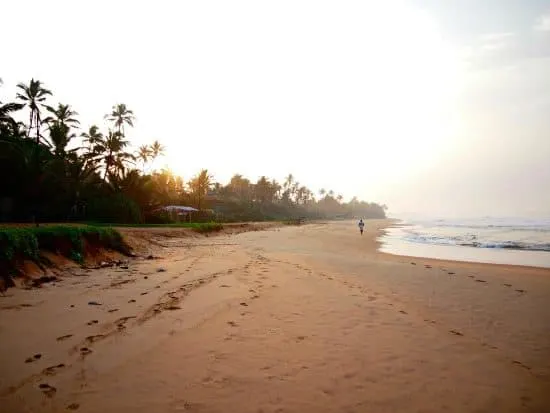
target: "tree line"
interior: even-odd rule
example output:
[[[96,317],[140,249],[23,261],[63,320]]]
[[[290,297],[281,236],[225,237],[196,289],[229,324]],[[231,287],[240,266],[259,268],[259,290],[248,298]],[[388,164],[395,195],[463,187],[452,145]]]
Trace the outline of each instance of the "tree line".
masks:
[[[332,190],[322,190],[316,193],[299,183],[291,173],[281,183],[263,176],[254,182],[238,174],[233,176],[227,185],[216,182],[206,168],[186,182],[166,169],[147,172],[146,166],[165,153],[165,147],[157,140],[133,150],[127,136],[135,121],[135,113],[123,103],[115,104],[104,117],[105,125],[93,125],[83,129],[78,119],[78,113],[68,104],[50,105],[54,94],[39,80],[32,79],[27,83],[19,83],[14,101],[5,103],[0,100],[0,221],[76,221],[129,223],[166,222],[171,219],[159,212],[159,208],[168,205],[190,205],[202,211],[196,219],[217,219],[226,221],[280,219],[299,217],[329,218],[344,217],[384,218],[386,206],[352,199],[348,204]]]

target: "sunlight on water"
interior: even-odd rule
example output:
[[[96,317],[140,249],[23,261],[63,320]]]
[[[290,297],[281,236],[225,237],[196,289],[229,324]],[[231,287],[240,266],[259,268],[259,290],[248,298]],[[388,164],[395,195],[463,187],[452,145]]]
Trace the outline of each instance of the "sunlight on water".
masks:
[[[442,220],[406,221],[389,229],[385,235],[381,237],[382,244],[381,251],[401,255],[480,262],[546,267],[550,267],[550,220],[500,219],[485,218],[473,220]]]

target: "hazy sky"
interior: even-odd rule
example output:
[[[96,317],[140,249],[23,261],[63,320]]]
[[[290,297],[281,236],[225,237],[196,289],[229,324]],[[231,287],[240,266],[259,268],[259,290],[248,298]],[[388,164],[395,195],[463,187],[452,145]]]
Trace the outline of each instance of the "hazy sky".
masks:
[[[158,139],[167,147],[167,154],[158,166],[166,165],[186,179],[202,168],[208,168],[217,180],[225,182],[236,172],[257,179],[262,174],[282,180],[289,171],[311,189],[333,189],[349,198],[353,196],[389,204],[392,214],[483,215],[550,215],[550,0],[268,1],[66,1],[20,0],[3,3],[0,25],[9,40],[3,42],[0,72],[5,84],[0,90],[2,102],[15,95],[15,83],[37,77],[56,93],[53,102],[70,103],[80,114],[82,125],[103,124],[103,116],[115,103],[125,102],[139,118],[129,136],[135,146]]]

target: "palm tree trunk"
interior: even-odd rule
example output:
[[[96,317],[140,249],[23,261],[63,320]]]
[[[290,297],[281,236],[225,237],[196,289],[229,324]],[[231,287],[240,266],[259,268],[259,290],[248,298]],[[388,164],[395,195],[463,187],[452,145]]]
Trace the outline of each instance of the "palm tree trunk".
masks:
[[[40,125],[38,113],[36,111],[35,116],[36,136],[36,140],[37,146],[40,142]]]
[[[33,116],[33,112],[31,109],[29,120],[29,126],[26,134],[28,139],[30,136],[30,134],[32,129],[33,121],[32,123]]]
[[[109,170],[110,168],[110,162],[112,155],[112,151],[109,151],[109,154],[106,163],[104,177],[103,179],[105,183],[106,182],[106,178]]]

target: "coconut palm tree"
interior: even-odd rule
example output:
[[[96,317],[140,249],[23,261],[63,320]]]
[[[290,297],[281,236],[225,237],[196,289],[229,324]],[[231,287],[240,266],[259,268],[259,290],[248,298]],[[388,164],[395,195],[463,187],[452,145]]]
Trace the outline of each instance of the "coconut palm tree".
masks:
[[[96,125],[92,125],[87,132],[82,133],[81,136],[83,138],[84,142],[88,143],[90,149],[94,147],[97,144],[103,142],[103,135],[99,130],[99,129]]]
[[[294,178],[293,174],[289,173],[290,174],[286,177],[283,185],[285,189],[290,189],[294,182]]]
[[[70,127],[66,124],[60,121],[56,120],[54,121],[50,121],[48,128],[50,133],[49,138],[52,146],[53,146],[55,155],[61,157],[65,157],[66,152],[66,148],[71,140],[75,138],[76,134],[71,132]],[[76,149],[73,149],[72,152],[76,151]]]
[[[43,83],[38,80],[31,79],[30,83],[27,85],[23,83],[19,83],[16,87],[20,90],[17,94],[16,97],[22,101],[24,105],[28,106],[30,111],[29,118],[29,123],[27,131],[27,137],[29,137],[32,129],[34,128],[36,132],[35,138],[38,145],[40,142],[40,128],[42,124],[40,110],[44,103],[48,95],[52,95],[51,91],[43,87]]]
[[[197,207],[200,211],[201,207],[202,201],[207,194],[209,189],[212,185],[212,176],[208,174],[208,169],[203,169],[200,173],[191,180],[188,184],[192,194],[195,198],[197,202]]]
[[[4,103],[0,102],[0,134],[5,133],[11,135],[11,136],[18,135],[19,129],[19,125],[17,121],[11,116],[11,114],[18,111],[25,106],[22,104],[12,102],[3,104]]]
[[[118,132],[114,132],[110,130],[104,141],[105,154],[104,156],[105,170],[104,181],[108,174],[115,174],[122,172],[125,167],[125,163],[133,160],[136,158],[131,154],[123,150],[128,146],[129,142],[123,139],[123,137]]]
[[[128,109],[125,104],[118,104],[113,106],[111,114],[105,115],[106,119],[112,122],[116,128],[119,135],[123,137],[125,136],[124,126],[125,124],[129,126],[133,127],[133,123],[135,119],[133,111]]]
[[[52,115],[43,120],[47,123],[54,121],[59,122],[68,126],[77,128],[80,123],[74,116],[79,116],[77,112],[71,109],[70,105],[66,105],[59,103],[57,109],[50,106],[46,106],[47,111]]]
[[[165,148],[160,144],[161,143],[157,140],[156,139],[150,147],[151,156],[152,160],[154,160],[158,157],[164,154]]]
[[[11,114],[20,110],[25,106],[22,104],[13,102],[7,103],[2,103],[0,100],[0,135],[4,134],[12,136],[17,135],[13,132],[19,131],[19,127],[18,122],[11,116]],[[4,84],[0,77],[0,85]]]
[[[142,171],[144,174],[145,168],[145,164],[152,158],[153,152],[152,154],[152,150],[149,146],[145,145],[141,145],[143,146],[140,146],[138,151],[137,153],[137,157],[142,163]]]
[[[106,181],[109,175],[116,175],[125,169],[125,164],[135,159],[133,155],[123,150],[128,146],[129,142],[123,139],[123,137],[116,131],[109,130],[107,135],[103,136],[95,130],[90,129],[90,133],[86,134],[93,138],[87,138],[89,143],[90,141],[94,142],[91,151],[91,156],[98,162],[102,163],[105,169],[104,172],[103,180]]]
[[[319,190],[319,194],[321,198],[324,198],[326,194],[327,190],[326,192],[326,189],[322,188]]]

